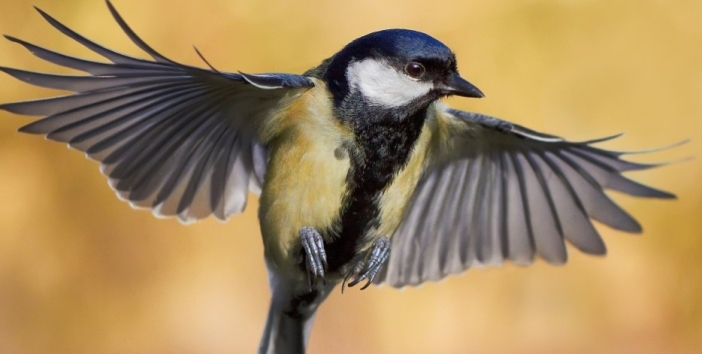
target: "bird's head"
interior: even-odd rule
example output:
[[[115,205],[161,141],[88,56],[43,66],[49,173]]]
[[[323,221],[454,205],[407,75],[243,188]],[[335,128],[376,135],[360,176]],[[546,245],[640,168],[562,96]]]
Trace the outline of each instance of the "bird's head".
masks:
[[[482,91],[458,75],[455,56],[449,48],[431,36],[417,31],[402,29],[389,29],[368,34],[351,42],[329,60],[324,76],[337,107],[348,104],[347,100],[361,100],[365,105],[387,109],[407,109],[411,112],[428,106],[432,102],[444,96],[455,95],[469,97],[483,97]]]

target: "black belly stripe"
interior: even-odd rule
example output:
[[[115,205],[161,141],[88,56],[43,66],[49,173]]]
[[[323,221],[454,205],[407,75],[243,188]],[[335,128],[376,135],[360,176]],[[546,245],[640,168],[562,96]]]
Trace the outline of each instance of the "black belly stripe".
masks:
[[[348,191],[343,201],[338,223],[334,229],[336,235],[325,247],[330,272],[337,271],[355,257],[358,242],[373,226],[377,227],[379,223],[380,208],[377,197],[392,181],[395,176],[406,164],[424,124],[427,109],[423,109],[404,119],[385,119],[354,127],[357,152],[350,152],[351,166],[348,178]]]

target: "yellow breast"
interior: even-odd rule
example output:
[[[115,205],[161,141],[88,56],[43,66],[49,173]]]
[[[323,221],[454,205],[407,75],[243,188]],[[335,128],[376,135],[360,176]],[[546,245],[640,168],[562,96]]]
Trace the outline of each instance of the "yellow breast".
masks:
[[[298,235],[300,228],[307,226],[320,230],[324,230],[332,226],[341,208],[343,195],[346,188],[346,180],[350,165],[349,158],[341,147],[352,138],[352,131],[332,115],[331,99],[323,83],[317,80],[315,88],[311,89],[271,121],[268,131],[275,132],[275,139],[267,142],[271,149],[265,179],[260,201],[259,215],[266,253],[272,265],[285,272],[295,260],[289,258],[300,253],[295,248],[299,248]]]

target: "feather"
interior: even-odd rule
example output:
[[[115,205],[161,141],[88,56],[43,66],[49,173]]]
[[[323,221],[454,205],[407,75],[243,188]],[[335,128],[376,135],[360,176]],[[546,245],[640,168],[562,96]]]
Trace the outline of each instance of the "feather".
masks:
[[[87,76],[58,75],[1,67],[0,70],[17,79],[38,86],[76,92],[70,95],[0,105],[0,109],[18,114],[45,117],[20,128],[22,132],[46,135],[49,139],[64,142],[101,162],[101,171],[108,176],[110,185],[120,197],[135,207],[151,208],[156,217],[175,216],[185,224],[213,214],[222,221],[244,209],[250,185],[259,193],[266,167],[265,148],[258,140],[259,129],[268,118],[278,113],[314,84],[310,78],[291,74],[263,74],[247,76],[203,69],[176,63],[157,52],[138,37],[108,1],[108,7],[115,20],[134,44],[152,57],[154,62],[123,55],[87,39],[39,9],[40,15],[59,31],[94,52],[108,59],[112,63],[100,63],[64,55],[9,36],[8,40],[21,45],[38,57],[52,63],[85,72]],[[258,184],[250,183],[255,172]],[[254,159],[254,151],[260,155]]]
[[[522,266],[530,264],[536,254],[550,263],[562,264],[567,261],[566,240],[582,252],[599,255],[606,253],[606,248],[590,219],[599,221],[615,229],[634,233],[642,231],[638,222],[610,199],[604,189],[612,189],[637,197],[674,198],[673,194],[642,185],[623,176],[622,172],[657,167],[661,164],[642,164],[621,160],[623,153],[599,149],[591,145],[618,137],[613,136],[581,142],[569,142],[559,137],[541,133],[493,117],[451,109],[435,103],[435,118],[442,123],[431,122],[427,125],[438,129],[430,133],[437,141],[429,146],[442,148],[427,151],[428,155],[435,157],[420,181],[402,223],[393,236],[393,249],[386,272],[381,272],[375,282],[399,287],[442,279],[449,274],[459,273],[473,265],[500,264],[504,258]],[[453,127],[445,130],[437,130],[442,126]]]

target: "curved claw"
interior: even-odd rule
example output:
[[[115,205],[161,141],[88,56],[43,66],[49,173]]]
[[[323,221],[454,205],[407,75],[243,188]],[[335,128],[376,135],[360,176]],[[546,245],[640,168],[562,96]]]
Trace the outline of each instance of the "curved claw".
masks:
[[[363,260],[359,261],[352,271],[346,275],[342,284],[342,294],[349,277],[354,276],[354,280],[347,285],[352,287],[367,279],[367,283],[360,289],[363,290],[370,286],[373,280],[387,260],[389,256],[391,243],[388,237],[382,237],[374,242],[369,254],[367,261]]]

